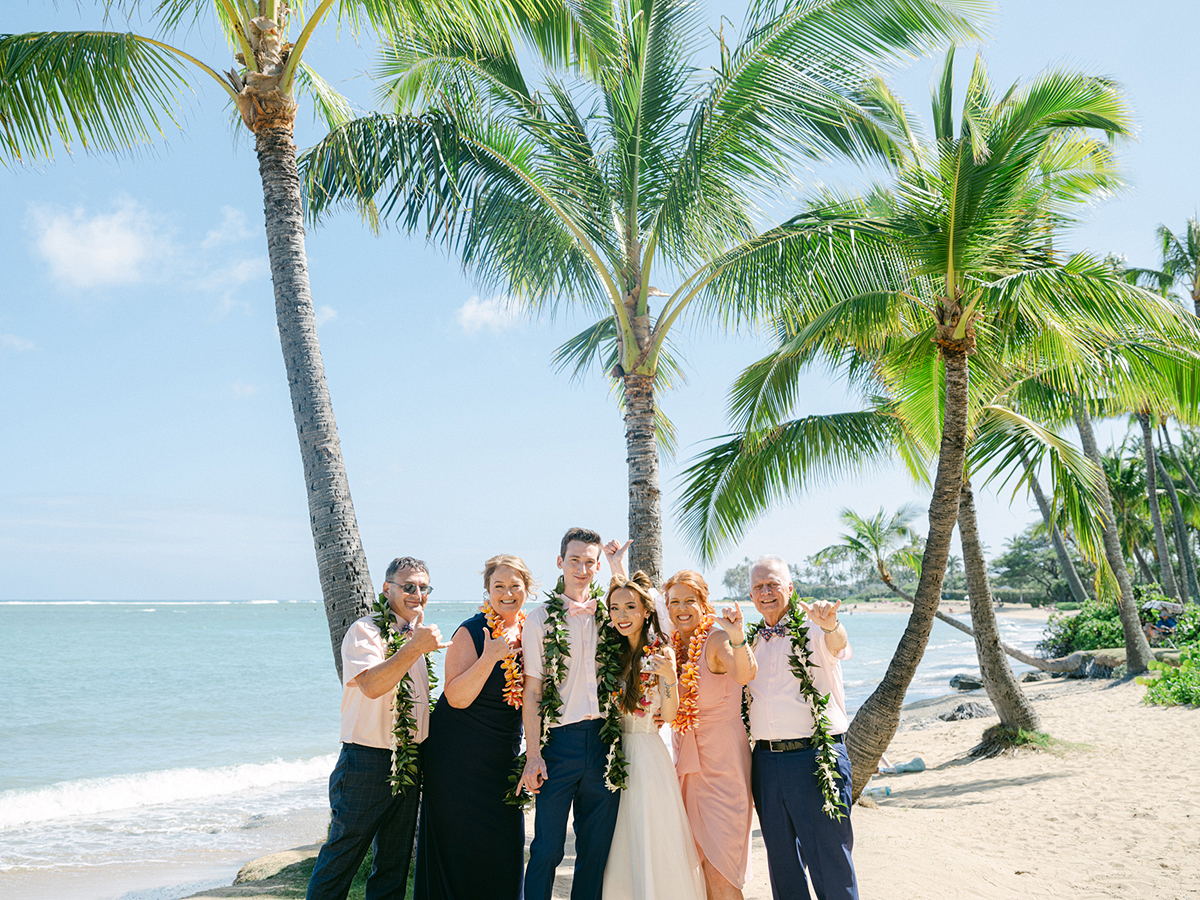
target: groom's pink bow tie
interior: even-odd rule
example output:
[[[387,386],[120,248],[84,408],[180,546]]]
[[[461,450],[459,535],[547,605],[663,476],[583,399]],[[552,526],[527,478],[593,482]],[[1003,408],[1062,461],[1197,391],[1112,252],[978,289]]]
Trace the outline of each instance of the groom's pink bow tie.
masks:
[[[597,606],[597,602],[595,598],[590,598],[585,601],[568,600],[568,614],[573,616],[586,614],[590,616],[594,616]]]

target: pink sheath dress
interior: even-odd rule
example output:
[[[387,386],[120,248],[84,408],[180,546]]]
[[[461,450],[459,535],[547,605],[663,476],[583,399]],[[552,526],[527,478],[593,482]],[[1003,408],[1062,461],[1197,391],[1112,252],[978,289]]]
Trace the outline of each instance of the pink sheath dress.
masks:
[[[699,665],[697,722],[694,728],[683,735],[671,731],[681,791],[691,828],[702,859],[706,859],[739,891],[751,877],[749,849],[752,825],[751,750],[741,712],[742,688],[729,675],[712,673],[707,665],[707,645]],[[708,639],[723,632],[714,627]]]

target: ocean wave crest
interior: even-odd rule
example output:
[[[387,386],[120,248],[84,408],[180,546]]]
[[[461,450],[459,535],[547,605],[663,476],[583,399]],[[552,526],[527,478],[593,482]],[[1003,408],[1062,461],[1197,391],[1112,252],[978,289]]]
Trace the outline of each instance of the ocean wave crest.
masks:
[[[58,819],[81,817],[125,809],[200,799],[328,777],[337,759],[335,753],[307,759],[207,768],[183,768],[62,782],[41,789],[0,791],[0,831],[15,826]]]

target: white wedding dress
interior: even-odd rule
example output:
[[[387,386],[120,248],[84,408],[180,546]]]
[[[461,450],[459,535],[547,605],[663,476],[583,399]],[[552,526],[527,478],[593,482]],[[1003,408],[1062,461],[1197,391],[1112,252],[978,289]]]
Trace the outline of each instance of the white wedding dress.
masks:
[[[706,893],[698,855],[688,822],[675,769],[666,746],[652,718],[660,706],[658,689],[651,692],[652,704],[644,716],[622,715],[622,742],[628,765],[627,785],[620,800],[618,817],[603,880],[603,900],[705,900]]]

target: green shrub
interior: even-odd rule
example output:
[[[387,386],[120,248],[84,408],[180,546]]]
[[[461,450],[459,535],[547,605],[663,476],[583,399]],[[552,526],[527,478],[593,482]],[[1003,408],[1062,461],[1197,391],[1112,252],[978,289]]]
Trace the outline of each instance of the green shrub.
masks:
[[[1124,646],[1124,635],[1117,604],[1090,599],[1079,607],[1078,614],[1064,615],[1062,611],[1066,604],[1060,604],[1059,610],[1051,614],[1038,649],[1051,657],[1065,656],[1080,650],[1090,650]]]
[[[1143,702],[1148,704],[1200,706],[1200,650],[1191,648],[1183,650],[1181,657],[1181,663],[1178,668],[1162,662],[1150,662],[1150,668],[1159,672],[1158,678],[1138,677],[1137,682],[1147,687]]]
[[[1081,604],[1074,601],[1067,601],[1056,604],[1056,609],[1060,611],[1075,611],[1081,609]]]

